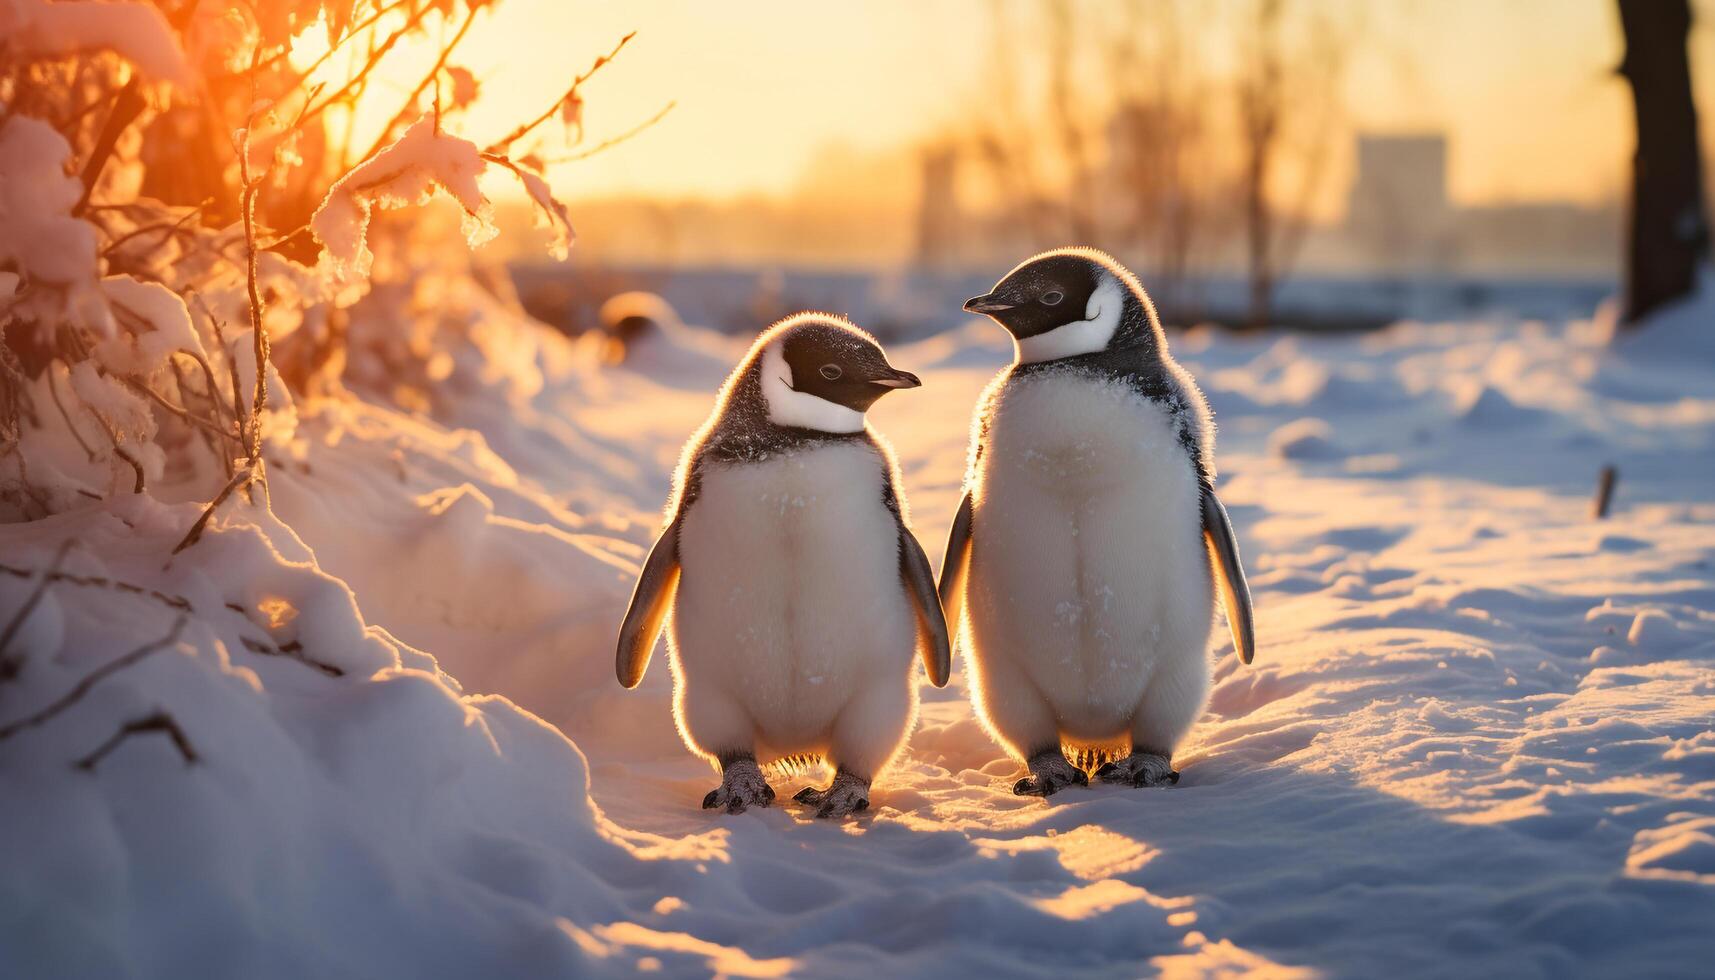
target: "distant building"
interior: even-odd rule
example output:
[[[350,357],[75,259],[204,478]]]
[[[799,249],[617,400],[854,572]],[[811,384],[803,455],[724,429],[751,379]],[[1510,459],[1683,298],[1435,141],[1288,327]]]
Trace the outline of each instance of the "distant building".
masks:
[[[1442,134],[1387,135],[1362,134],[1358,135],[1356,175],[1348,196],[1347,233],[1370,259],[1384,269],[1438,270],[1448,263],[1452,212],[1447,193],[1447,140]]]
[[[961,216],[956,193],[956,182],[959,157],[957,149],[949,144],[927,147],[920,156],[921,178],[921,196],[918,207],[914,262],[918,269],[933,272],[946,272],[958,260],[959,234]]]
[[[1617,258],[1622,221],[1618,204],[1595,207],[1562,201],[1455,207],[1448,192],[1448,140],[1442,133],[1401,135],[1358,134],[1356,145],[1356,172],[1349,192],[1346,222],[1338,232],[1346,247],[1340,250],[1359,268],[1395,275],[1478,274],[1586,275],[1610,273]]]

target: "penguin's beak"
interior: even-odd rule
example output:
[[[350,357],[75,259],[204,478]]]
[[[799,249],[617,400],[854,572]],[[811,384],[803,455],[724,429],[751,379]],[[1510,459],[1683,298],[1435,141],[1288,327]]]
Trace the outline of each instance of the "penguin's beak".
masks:
[[[994,294],[990,293],[971,298],[962,305],[964,311],[984,314],[1005,311],[1013,308],[1014,304],[1003,302],[995,298]]]
[[[916,375],[889,367],[883,375],[869,380],[873,384],[893,389],[921,387],[921,381]]]

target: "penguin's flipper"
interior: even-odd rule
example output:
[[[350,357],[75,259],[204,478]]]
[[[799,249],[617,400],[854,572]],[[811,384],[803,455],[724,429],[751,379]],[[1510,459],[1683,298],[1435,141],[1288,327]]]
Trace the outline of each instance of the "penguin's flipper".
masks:
[[[966,576],[968,572],[971,554],[972,500],[968,491],[962,499],[950,530],[939,582],[939,597],[949,626],[956,632],[963,610],[962,603]]]
[[[680,518],[676,515],[654,544],[643,566],[619,634],[616,658],[616,674],[621,685],[628,689],[636,687],[641,681],[675,595],[681,572],[678,546]]]
[[[940,599],[937,594],[931,566],[920,544],[910,530],[901,523],[899,530],[901,571],[916,611],[918,645],[922,652],[925,667],[931,683],[936,687],[944,687],[950,679],[951,659],[949,630]]]
[[[1222,597],[1235,648],[1242,663],[1249,665],[1254,658],[1255,644],[1252,601],[1242,566],[1236,538],[1226,510],[1211,487],[1205,483],[1201,489],[1201,507],[1204,538],[1210,557],[1216,583]]]

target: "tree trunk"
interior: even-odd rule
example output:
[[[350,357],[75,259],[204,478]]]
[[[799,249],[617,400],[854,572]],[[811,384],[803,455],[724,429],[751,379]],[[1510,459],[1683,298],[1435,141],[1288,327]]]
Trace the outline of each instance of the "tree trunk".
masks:
[[[1625,287],[1624,325],[1632,325],[1656,308],[1689,294],[1695,288],[1697,267],[1708,246],[1708,224],[1703,210],[1699,148],[1687,50],[1691,16],[1688,0],[1617,0],[1626,49],[1620,72],[1628,81],[1633,95],[1636,136]]]
[[[1246,220],[1249,291],[1247,326],[1255,330],[1268,327],[1273,316],[1274,268],[1273,216],[1267,197],[1270,155],[1272,151],[1273,125],[1253,127],[1246,178]]]

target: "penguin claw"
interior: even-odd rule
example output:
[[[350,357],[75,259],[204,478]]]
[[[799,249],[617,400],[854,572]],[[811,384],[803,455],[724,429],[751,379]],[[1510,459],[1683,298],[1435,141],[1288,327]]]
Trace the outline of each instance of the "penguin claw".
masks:
[[[868,791],[868,781],[845,770],[837,770],[831,785],[825,790],[808,787],[795,794],[794,799],[801,804],[815,808],[815,817],[822,819],[840,817],[865,811],[869,808]]]
[[[1123,759],[1109,762],[1097,770],[1096,777],[1100,782],[1138,787],[1153,787],[1177,784],[1181,774],[1173,769],[1167,756],[1158,753],[1144,752],[1135,752]]]
[[[705,809],[724,809],[727,814],[741,814],[751,806],[767,808],[775,799],[775,792],[766,782],[760,769],[753,759],[735,759],[723,768],[722,784],[705,795],[701,805]]]
[[[1020,779],[1013,786],[1014,795],[1048,797],[1069,786],[1088,786],[1089,778],[1085,772],[1069,762],[1060,751],[1037,753],[1028,762],[1031,774]]]

